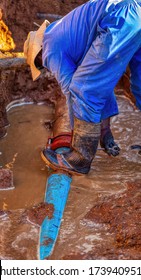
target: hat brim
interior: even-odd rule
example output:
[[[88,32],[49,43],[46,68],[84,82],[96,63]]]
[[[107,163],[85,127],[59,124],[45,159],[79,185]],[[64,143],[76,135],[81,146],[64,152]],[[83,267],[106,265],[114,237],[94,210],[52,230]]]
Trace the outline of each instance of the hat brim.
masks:
[[[34,81],[41,75],[41,71],[37,68],[35,64],[35,60],[38,54],[42,48],[42,45],[44,33],[48,25],[51,24],[46,19],[37,31],[31,31],[28,35],[26,42],[25,40],[24,49],[24,54],[28,65],[30,65],[31,72],[33,81]]]

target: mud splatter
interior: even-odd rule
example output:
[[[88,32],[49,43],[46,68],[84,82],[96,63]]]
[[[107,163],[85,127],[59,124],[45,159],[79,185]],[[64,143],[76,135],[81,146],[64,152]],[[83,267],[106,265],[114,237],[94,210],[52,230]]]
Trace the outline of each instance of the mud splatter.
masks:
[[[12,189],[14,188],[13,183],[13,172],[11,170],[7,169],[5,169],[1,168],[0,171],[0,190],[5,190],[13,188]]]
[[[50,204],[42,202],[42,203],[39,204],[35,206],[30,209],[28,209],[26,210],[27,220],[34,224],[36,224],[40,226],[44,220],[46,216],[50,219],[52,218],[54,210],[54,205],[52,204]]]
[[[15,153],[11,162],[10,162],[5,165],[7,167],[5,168],[12,169],[13,169],[14,164],[18,155],[18,153]]]
[[[52,239],[47,237],[44,241],[42,245],[44,246],[48,246],[49,244],[53,242],[53,240]]]

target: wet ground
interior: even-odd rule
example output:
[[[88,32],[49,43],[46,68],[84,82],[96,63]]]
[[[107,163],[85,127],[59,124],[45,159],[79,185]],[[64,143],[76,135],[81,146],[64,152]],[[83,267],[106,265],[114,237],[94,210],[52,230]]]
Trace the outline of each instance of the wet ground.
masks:
[[[133,108],[129,101],[123,97],[118,97],[118,102],[120,111],[120,115],[112,118],[112,126],[115,138],[119,144],[121,149],[120,157],[115,158],[111,158],[102,151],[98,151],[89,175],[80,177],[73,177],[73,180],[59,235],[53,252],[50,258],[55,260],[64,259],[141,259],[141,212],[140,208],[141,202],[141,155],[138,150],[131,150],[130,145],[141,145],[141,113]],[[1,240],[0,249],[1,259],[38,259],[39,224],[31,224],[27,218],[27,210],[43,202],[45,189],[46,179],[48,172],[40,158],[40,150],[45,145],[47,137],[50,131],[45,129],[44,122],[53,118],[53,108],[45,106],[28,105],[11,109],[8,114],[11,125],[8,129],[8,135],[0,141],[0,166],[12,168],[14,175],[14,190],[0,191],[0,205],[1,209],[0,216],[0,232]]]
[[[0,140],[0,165],[4,168],[9,168],[13,171],[14,179],[14,189],[12,190],[0,191],[0,215],[0,234],[1,238],[0,251],[1,259],[37,259],[37,251],[39,230],[39,226],[31,225],[27,220],[26,209],[31,209],[33,206],[43,202],[47,175],[47,170],[40,157],[40,151],[45,145],[50,132],[45,128],[44,123],[50,121],[53,116],[53,108],[42,105],[26,105],[13,108],[8,112],[8,118],[11,124],[8,128],[8,133],[6,137]]]

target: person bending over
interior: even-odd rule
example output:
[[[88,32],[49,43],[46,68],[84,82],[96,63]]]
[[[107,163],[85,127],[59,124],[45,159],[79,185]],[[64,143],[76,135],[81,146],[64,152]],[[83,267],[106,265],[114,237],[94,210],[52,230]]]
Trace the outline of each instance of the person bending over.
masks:
[[[131,73],[131,88],[136,100],[136,105],[141,111],[141,1],[129,0],[118,1],[104,0],[91,0],[73,10],[61,19],[50,24],[46,20],[37,31],[30,32],[24,46],[24,51],[27,62],[30,66],[32,74],[33,80],[37,79],[41,73],[42,66],[52,72],[66,97],[70,109],[71,107],[71,122],[73,129],[72,141],[70,150],[65,153],[58,154],[53,150],[46,148],[42,151],[42,158],[53,170],[65,170],[71,174],[86,174],[90,171],[91,164],[97,150],[99,139],[101,145],[109,155],[115,156],[119,154],[120,149],[114,140],[110,127],[110,118],[118,113],[118,108],[114,91],[115,86],[129,65]]]

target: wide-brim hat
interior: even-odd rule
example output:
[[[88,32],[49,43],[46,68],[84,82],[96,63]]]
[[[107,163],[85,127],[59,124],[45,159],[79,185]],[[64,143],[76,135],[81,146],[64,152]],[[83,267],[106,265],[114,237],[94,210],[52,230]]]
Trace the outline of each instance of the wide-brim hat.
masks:
[[[48,20],[45,20],[42,25],[41,25],[37,31],[32,31],[28,33],[27,39],[24,44],[24,55],[26,59],[27,64],[31,66],[30,67],[32,75],[33,81],[34,81],[40,76],[41,72],[36,66],[35,63],[35,59],[38,54],[42,48],[42,45],[44,33],[47,27],[50,23]]]

